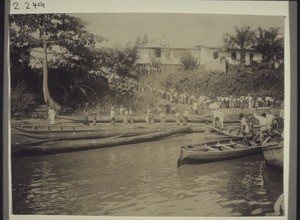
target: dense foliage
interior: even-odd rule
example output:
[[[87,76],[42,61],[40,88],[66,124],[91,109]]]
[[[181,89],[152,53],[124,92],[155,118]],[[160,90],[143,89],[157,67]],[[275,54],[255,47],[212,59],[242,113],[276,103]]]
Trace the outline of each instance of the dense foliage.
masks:
[[[280,37],[279,28],[272,27],[268,29],[264,29],[260,27],[253,29],[249,26],[245,26],[241,27],[234,27],[234,34],[225,34],[223,40],[225,49],[236,49],[240,50],[241,54],[241,61],[240,59],[241,64],[245,64],[245,51],[252,49],[262,54],[262,62],[268,64],[273,64],[276,62],[282,64],[284,57],[284,41],[283,37]]]
[[[159,76],[147,76],[146,79],[142,79],[147,83],[154,83],[157,88],[163,88],[167,90],[174,88],[180,93],[186,92],[191,95],[205,95],[214,98],[218,96],[228,96],[230,95],[241,96],[249,94],[254,97],[263,96],[272,96],[282,100],[284,95],[284,76],[282,68],[278,69],[262,67],[259,66],[255,67],[230,66],[228,74],[226,74],[219,72],[203,72],[199,71],[193,72],[186,72],[166,73]],[[156,84],[153,82],[156,81]]]

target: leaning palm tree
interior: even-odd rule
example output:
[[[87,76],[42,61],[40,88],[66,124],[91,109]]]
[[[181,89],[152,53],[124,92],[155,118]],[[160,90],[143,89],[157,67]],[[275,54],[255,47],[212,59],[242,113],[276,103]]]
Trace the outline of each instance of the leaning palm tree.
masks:
[[[255,32],[252,30],[250,26],[245,26],[240,28],[236,27],[234,29],[234,34],[231,35],[227,33],[227,34],[224,35],[224,43],[225,49],[236,49],[240,50],[241,56],[240,63],[243,64],[245,63],[245,53],[247,49],[251,49],[252,46],[254,41],[255,36]]]

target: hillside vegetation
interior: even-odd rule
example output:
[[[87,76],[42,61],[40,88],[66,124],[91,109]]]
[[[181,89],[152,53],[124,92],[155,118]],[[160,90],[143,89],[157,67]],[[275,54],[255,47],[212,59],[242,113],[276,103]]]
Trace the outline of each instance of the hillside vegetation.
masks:
[[[270,96],[274,97],[278,100],[282,100],[284,97],[284,72],[282,67],[278,69],[263,67],[253,67],[231,66],[229,72],[226,74],[220,72],[180,71],[173,73],[168,72],[161,74],[149,75],[141,77],[140,80],[145,84],[149,84],[156,88],[161,88],[168,90],[172,88],[176,89],[179,93],[186,92],[191,95],[197,95],[195,96],[204,95],[214,99],[217,96],[230,96],[228,95],[243,96],[249,94],[253,97],[263,96]]]

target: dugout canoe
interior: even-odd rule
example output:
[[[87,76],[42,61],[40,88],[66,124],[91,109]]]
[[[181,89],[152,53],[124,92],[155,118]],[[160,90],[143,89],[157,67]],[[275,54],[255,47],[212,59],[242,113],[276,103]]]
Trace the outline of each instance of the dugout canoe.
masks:
[[[122,137],[114,139],[110,138],[109,140],[94,139],[84,140],[60,141],[48,142],[47,144],[43,144],[35,146],[18,146],[12,147],[12,155],[20,155],[29,154],[33,155],[40,154],[50,154],[66,152],[79,151],[93,149],[102,148],[132,144],[151,141],[166,137],[186,131],[190,126],[176,127],[167,131],[158,132],[136,136],[130,137]]]
[[[283,170],[283,166],[284,154],[283,140],[279,141],[272,141],[268,142],[268,138],[267,140],[263,142],[262,147],[263,153],[265,160],[266,164],[273,168],[281,171]]]
[[[188,121],[194,123],[212,123],[213,121],[212,119],[208,119],[203,117],[196,116],[192,116],[188,118]],[[70,117],[64,116],[56,116],[59,118],[66,120],[72,121],[78,123],[82,123],[82,119],[78,118],[80,117],[68,116]],[[134,123],[145,123],[145,117],[143,116],[134,116],[133,119],[134,119]],[[110,123],[109,117],[103,116],[102,119],[98,119],[97,118],[96,123]],[[168,123],[174,123],[176,122],[175,115],[174,118],[167,118],[166,121]],[[123,123],[123,119],[122,116],[118,116],[116,119],[116,123]],[[226,120],[225,119],[224,124],[231,123],[236,123],[239,121],[237,120]],[[154,122],[157,123],[161,122],[158,116],[154,118]],[[92,123],[92,119],[87,122]],[[169,115],[169,116],[173,117],[170,115]]]
[[[220,129],[213,127],[211,127],[211,130],[214,132],[216,132],[223,135],[234,138],[241,137],[243,137],[242,133],[240,129]]]
[[[226,139],[214,141],[200,143],[195,145],[184,146],[180,148],[180,154],[177,163],[177,167],[186,164],[199,164],[213,162],[226,160],[239,158],[261,153],[262,151],[261,145],[252,143],[252,146],[246,146],[241,143],[242,138],[235,138],[233,139]]]
[[[157,132],[166,131],[172,129],[171,126],[164,126],[166,127],[156,128],[143,128],[139,127],[135,128],[124,128],[126,127],[112,129],[114,128],[106,129],[102,127],[102,129],[101,130],[79,131],[66,131],[66,130],[62,132],[37,132],[33,133],[27,132],[14,132],[13,135],[18,135],[26,137],[44,140],[50,139],[65,140],[72,140],[93,139],[108,138],[120,135],[123,137],[129,137],[146,134]]]
[[[75,133],[84,132],[98,132],[102,130],[104,128],[100,126],[75,125],[14,125],[11,127],[22,132],[38,134],[53,133]]]
[[[24,146],[32,146],[41,144],[49,142],[60,141],[62,140],[59,138],[50,138],[52,139],[36,140],[32,141],[20,142],[13,142],[11,145],[11,147]],[[122,135],[119,135],[115,136],[109,138],[112,139],[122,137]]]

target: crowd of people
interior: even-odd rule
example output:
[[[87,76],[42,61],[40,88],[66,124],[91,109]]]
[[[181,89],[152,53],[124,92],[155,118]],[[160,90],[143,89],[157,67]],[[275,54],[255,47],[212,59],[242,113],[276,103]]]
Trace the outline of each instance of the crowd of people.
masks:
[[[157,97],[164,99],[172,103],[177,103],[193,105],[194,112],[195,110],[200,107],[208,109],[210,104],[216,104],[220,108],[242,108],[240,109],[248,108],[267,107],[274,108],[276,104],[275,97],[267,96],[263,96],[253,97],[249,94],[242,96],[231,95],[227,96],[218,96],[213,98],[203,95],[199,95],[189,94],[186,92],[179,93],[176,89],[171,88],[170,90],[162,89],[158,89],[147,84],[148,85],[139,85],[138,90],[141,92],[150,92]]]

